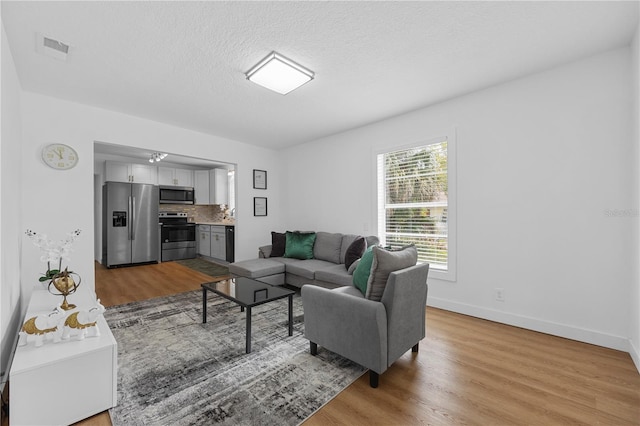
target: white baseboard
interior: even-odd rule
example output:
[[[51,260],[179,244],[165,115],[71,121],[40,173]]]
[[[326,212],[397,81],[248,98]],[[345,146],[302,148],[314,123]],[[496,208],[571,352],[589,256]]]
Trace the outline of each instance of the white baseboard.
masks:
[[[586,329],[547,321],[539,319],[457,302],[439,298],[429,297],[427,304],[429,306],[488,320],[556,336],[579,341],[631,353],[631,342],[625,337],[617,336]],[[636,349],[634,361],[637,367],[640,366],[640,360]],[[630,356],[634,357],[633,352]]]
[[[629,349],[629,353],[639,373],[640,373],[640,351],[636,348],[631,340],[630,339],[628,345]]]

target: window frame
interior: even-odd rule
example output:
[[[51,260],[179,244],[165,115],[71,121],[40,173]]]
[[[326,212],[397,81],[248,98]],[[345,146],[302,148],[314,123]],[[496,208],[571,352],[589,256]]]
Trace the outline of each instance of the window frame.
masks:
[[[447,270],[430,268],[429,274],[430,278],[448,281],[456,281],[457,277],[457,160],[457,151],[456,130],[452,129],[435,137],[429,137],[418,142],[380,148],[373,152],[373,168],[375,179],[375,192],[374,196],[375,204],[374,214],[378,236],[383,243],[384,239],[384,229],[382,229],[386,212],[384,207],[385,199],[384,181],[381,177],[378,168],[378,157],[391,152],[405,150],[440,143],[445,139],[447,143],[447,183],[448,187],[447,202]]]

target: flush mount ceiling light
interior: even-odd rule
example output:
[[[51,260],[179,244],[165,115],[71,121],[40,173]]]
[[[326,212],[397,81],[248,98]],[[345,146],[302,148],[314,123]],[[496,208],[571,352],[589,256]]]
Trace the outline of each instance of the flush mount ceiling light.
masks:
[[[284,95],[310,81],[314,78],[314,73],[310,70],[290,60],[275,52],[272,52],[266,57],[246,73],[246,78],[251,81],[273,91]]]
[[[165,158],[168,154],[164,153],[155,152],[153,153],[152,153],[150,158],[149,161],[151,163],[158,162]]]

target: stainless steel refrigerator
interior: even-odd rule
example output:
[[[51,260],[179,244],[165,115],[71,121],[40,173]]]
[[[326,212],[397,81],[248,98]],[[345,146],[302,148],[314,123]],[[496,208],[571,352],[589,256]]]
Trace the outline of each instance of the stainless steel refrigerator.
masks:
[[[103,248],[104,264],[108,267],[140,263],[159,262],[159,230],[158,223],[159,193],[158,186],[145,184],[107,182],[103,187],[103,204],[104,208],[103,221]]]

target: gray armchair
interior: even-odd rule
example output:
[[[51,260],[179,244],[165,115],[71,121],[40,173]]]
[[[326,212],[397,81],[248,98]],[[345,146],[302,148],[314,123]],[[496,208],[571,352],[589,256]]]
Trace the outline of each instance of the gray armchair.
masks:
[[[419,341],[425,337],[425,311],[427,295],[427,286],[428,264],[420,264],[393,272],[389,276],[380,302],[366,299],[358,289],[352,286],[342,287],[331,290],[313,285],[306,285],[301,288],[304,312],[305,337],[310,340],[310,350],[312,355],[317,355],[317,344],[370,369],[370,387],[377,387],[380,375],[411,347],[413,352],[418,352]]]

